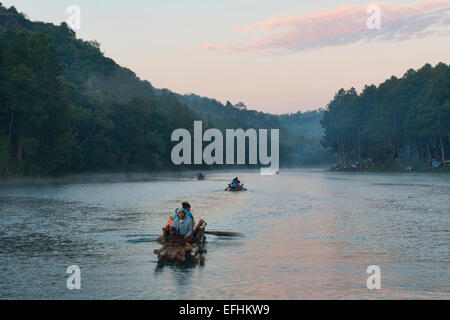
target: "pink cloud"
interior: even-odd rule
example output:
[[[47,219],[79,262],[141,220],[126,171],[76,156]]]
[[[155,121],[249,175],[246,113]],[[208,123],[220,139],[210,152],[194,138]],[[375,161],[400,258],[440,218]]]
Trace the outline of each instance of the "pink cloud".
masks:
[[[197,47],[200,49],[211,51],[217,50],[218,48],[213,44],[209,42],[207,43],[205,43]]]
[[[344,45],[361,41],[398,41],[435,36],[443,36],[447,34],[450,28],[450,0],[432,0],[393,6],[384,1],[363,5],[347,5],[327,10],[285,17],[276,17],[272,18],[233,29],[234,32],[251,34],[256,33],[266,33],[249,41],[225,45],[218,47],[210,43],[202,49],[211,50],[211,48],[227,53],[298,51],[316,47]],[[381,14],[381,30],[368,29],[366,23],[370,14],[366,11],[370,4],[380,7]]]

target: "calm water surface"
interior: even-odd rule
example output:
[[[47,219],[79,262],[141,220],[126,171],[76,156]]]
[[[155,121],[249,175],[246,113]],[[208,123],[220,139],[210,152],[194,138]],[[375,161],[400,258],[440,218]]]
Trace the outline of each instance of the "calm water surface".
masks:
[[[218,299],[315,299],[450,298],[450,175],[400,174],[360,174],[328,173],[312,170],[286,170],[275,176],[260,176],[257,171],[236,173],[208,172],[206,181],[197,181],[186,175],[180,178],[162,178],[131,182],[0,184],[0,298],[5,299]],[[237,231],[246,233],[246,238],[231,238],[208,236],[208,253],[205,266],[194,266],[173,264],[159,265],[153,251],[158,245],[155,241],[168,217],[182,201],[190,201],[195,218],[205,218],[209,230]],[[66,286],[66,267],[76,264],[81,267],[81,290],[68,290]],[[378,265],[381,269],[381,290],[370,291],[366,286],[368,265]],[[224,192],[228,179],[238,175],[249,190],[245,192]]]

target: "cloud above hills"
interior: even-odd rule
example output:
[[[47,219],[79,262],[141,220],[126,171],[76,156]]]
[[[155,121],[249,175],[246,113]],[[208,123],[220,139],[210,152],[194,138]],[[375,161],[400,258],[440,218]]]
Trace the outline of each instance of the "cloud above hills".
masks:
[[[364,5],[346,5],[331,9],[319,11],[307,14],[303,14],[281,17],[275,17],[236,28],[232,31],[249,39],[232,43],[216,44],[210,42],[197,46],[198,50],[214,51],[231,54],[259,52],[276,53],[287,53],[322,47],[337,46],[361,42],[386,41],[400,41],[430,37],[450,37],[450,0],[433,0],[406,4],[391,5],[387,2],[377,2]],[[369,29],[366,22],[373,13],[367,8],[375,6],[379,8],[381,15],[381,22],[380,29]]]

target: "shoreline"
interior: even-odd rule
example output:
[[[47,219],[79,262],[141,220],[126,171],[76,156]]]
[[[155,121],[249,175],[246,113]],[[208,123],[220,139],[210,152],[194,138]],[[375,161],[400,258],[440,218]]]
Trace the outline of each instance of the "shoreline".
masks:
[[[208,173],[233,172],[259,172],[260,169],[256,169],[244,168],[240,169],[236,168],[229,169],[191,170],[169,171],[137,172],[108,172],[78,173],[55,177],[49,176],[45,177],[31,176],[18,176],[0,177],[0,186],[10,186],[27,184],[29,185],[52,184],[101,183],[139,182],[155,180],[196,180],[195,171],[206,172],[206,181],[208,178]],[[296,168],[280,168],[280,177],[284,172],[295,171],[302,171],[328,173],[352,173],[359,174],[363,173],[384,175],[387,174],[450,174],[450,167],[408,171],[394,169],[390,170],[374,169],[353,169],[331,170],[326,170],[322,167],[300,167]]]
[[[446,174],[450,173],[450,167],[441,167],[437,168],[425,168],[408,171],[396,168],[389,169],[383,168],[378,168],[358,169],[354,169],[350,168],[337,170],[328,170],[325,172],[338,172],[353,173],[351,172],[360,173],[403,173],[408,174],[412,173],[437,174]]]

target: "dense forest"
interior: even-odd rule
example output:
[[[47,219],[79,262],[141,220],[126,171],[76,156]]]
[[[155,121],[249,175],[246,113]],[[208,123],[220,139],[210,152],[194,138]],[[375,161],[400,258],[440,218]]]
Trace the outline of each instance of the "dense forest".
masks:
[[[377,86],[366,86],[359,95],[354,88],[347,90],[341,89],[329,104],[323,116],[322,123],[325,133],[323,145],[339,155],[340,168],[363,168],[374,167],[386,169],[392,168],[411,169],[444,166],[450,164],[450,97],[450,66],[440,62],[434,67],[428,64],[417,70],[408,70],[402,78],[393,77]]]
[[[102,53],[98,42],[78,40],[75,33],[64,23],[58,26],[48,23],[30,21],[13,7],[6,8],[0,4],[0,175],[28,175],[41,176],[83,172],[130,171],[180,169],[171,163],[170,152],[174,144],[170,139],[171,132],[178,127],[192,130],[194,120],[202,120],[205,128],[280,128],[280,160],[282,166],[316,165],[334,161],[333,157],[320,144],[322,132],[319,121],[322,113],[317,111],[280,116],[249,110],[240,102],[234,105],[229,102],[223,104],[215,100],[194,95],[182,95],[174,93],[167,89],[156,89],[147,81],[140,80],[131,70],[121,67]],[[299,120],[298,124],[293,124],[292,118]],[[297,130],[300,126],[305,130]]]

